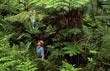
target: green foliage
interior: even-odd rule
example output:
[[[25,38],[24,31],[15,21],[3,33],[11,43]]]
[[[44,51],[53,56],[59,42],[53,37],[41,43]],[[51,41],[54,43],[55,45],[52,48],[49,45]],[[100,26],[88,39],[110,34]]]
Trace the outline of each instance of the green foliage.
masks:
[[[64,38],[68,37],[72,37],[80,33],[81,32],[80,29],[76,28],[71,28],[73,29],[66,29],[59,31]]]
[[[88,2],[90,1],[88,0],[76,0],[78,1],[72,0],[63,0],[65,1],[59,0],[53,0],[55,1],[49,0],[50,1],[42,0],[44,1],[40,0],[42,1],[35,0],[37,1],[33,1],[29,0],[28,6],[32,4],[34,5],[35,3],[35,6],[39,7],[37,6],[45,6],[45,8],[56,8],[61,7],[59,8],[63,7],[64,8],[63,6],[68,7],[70,3],[71,8],[74,7],[79,7],[83,5]],[[31,1],[31,2],[30,3],[30,1]]]
[[[41,8],[44,7],[46,9],[50,9],[51,12],[52,10],[51,11],[52,7],[54,10],[53,11],[57,9],[58,10],[64,9],[65,10],[68,12],[70,10],[74,8],[76,8],[80,7],[90,1],[88,0],[76,0],[78,1],[74,0],[63,0],[65,1],[59,0],[61,1],[56,0],[52,1],[54,0],[48,0],[50,1],[45,0],[41,1],[43,0],[38,1],[40,0],[32,0],[34,1],[28,0],[27,3],[26,8],[28,8],[33,7],[31,8],[36,7],[37,11],[36,9],[37,16],[37,19],[41,20],[43,20],[41,19],[45,17],[47,13],[42,11],[45,9],[41,10],[43,9],[39,9],[40,6]],[[28,11],[24,12],[26,11],[19,13],[17,11],[17,14],[12,16],[12,15],[8,17],[5,18],[5,19],[13,22],[17,21],[21,21],[22,22],[28,19],[29,19],[29,15],[32,14]],[[17,2],[11,1],[9,1],[10,4],[8,5],[13,6],[10,8],[15,10],[14,8],[15,6],[17,10],[18,8],[18,10],[24,7],[19,8],[19,6],[17,0],[15,1]],[[45,10],[48,12],[50,11]]]
[[[30,43],[27,43],[26,47],[27,45],[27,49],[22,50],[24,49],[20,50],[18,49],[16,45],[10,46],[9,44],[9,40],[10,36],[12,36],[12,34],[10,35],[6,35],[4,38],[3,36],[1,40],[0,41],[0,55],[1,53],[0,58],[0,70],[3,71],[16,71],[14,70],[18,71],[16,70],[25,71],[33,71],[37,70],[37,69],[29,59],[27,55],[28,55],[26,50],[30,47]]]
[[[18,21],[22,22],[27,20],[28,18],[29,20],[29,15],[32,13],[29,12],[24,12],[20,13],[16,15],[10,17],[6,17],[5,20],[8,20],[12,22]]]
[[[84,17],[83,21],[84,20],[86,22],[91,22],[92,20],[92,19],[89,14],[85,14]]]
[[[110,32],[109,26],[110,22],[108,16],[110,11],[109,8],[104,7],[101,9],[97,7],[98,3],[96,1],[92,0],[40,0],[27,0],[26,4],[19,3],[18,0],[0,0],[0,71],[105,71],[110,70],[109,68],[110,64],[110,43],[109,45],[110,39]],[[60,16],[64,16],[72,10],[75,10],[73,9],[83,10],[84,14],[83,21],[84,21],[82,27],[78,28],[71,28],[67,27],[66,22],[65,24],[66,19],[60,19]],[[45,42],[44,49],[45,47],[47,55],[47,59],[43,61],[40,59],[36,57],[36,49],[35,51],[36,44],[36,40],[37,40],[42,38]],[[31,26],[31,23],[29,19],[31,14],[35,16],[35,26],[34,30]],[[33,14],[30,10],[30,9],[34,9],[35,11]],[[66,55],[69,55],[69,58],[68,58],[67,57],[67,61],[63,61],[66,59]],[[76,60],[80,60],[76,63],[74,63]],[[62,27],[63,25],[63,28],[59,28],[61,24]],[[72,66],[72,61],[74,64]],[[70,58],[73,61],[68,59]]]
[[[84,36],[89,39],[90,38],[93,36],[93,33],[91,27],[88,27],[83,25],[83,30]],[[89,37],[89,38],[88,38],[88,37]]]
[[[45,34],[46,34],[45,37],[48,37],[53,34],[56,33],[56,28],[51,25],[50,25],[46,27]]]
[[[66,46],[62,49],[66,52],[63,53],[68,54],[71,56],[72,56],[76,55],[80,53],[80,47],[72,43],[67,42],[63,44]]]
[[[25,62],[23,62],[20,64],[16,66],[16,70],[20,71],[18,70],[23,71],[37,71],[37,67],[36,69],[35,66],[31,63],[33,62],[29,62],[31,61],[27,59]]]
[[[75,66],[68,63],[69,62],[62,61],[62,66],[60,67],[60,71],[80,71],[82,69],[80,68],[75,68]]]

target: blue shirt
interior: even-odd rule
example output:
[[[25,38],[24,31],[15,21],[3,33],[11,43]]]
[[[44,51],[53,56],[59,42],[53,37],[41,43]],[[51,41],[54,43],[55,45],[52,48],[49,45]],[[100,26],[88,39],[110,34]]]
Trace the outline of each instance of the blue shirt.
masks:
[[[38,57],[40,57],[44,56],[44,48],[42,47],[37,47],[36,49]]]

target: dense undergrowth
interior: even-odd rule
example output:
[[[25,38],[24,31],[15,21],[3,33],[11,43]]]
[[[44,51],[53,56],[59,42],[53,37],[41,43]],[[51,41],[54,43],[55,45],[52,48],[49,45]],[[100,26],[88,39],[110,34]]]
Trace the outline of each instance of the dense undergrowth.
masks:
[[[18,2],[21,0],[0,0],[0,71],[109,71],[110,69],[110,17],[109,19],[110,12],[110,8],[106,7],[110,4],[108,0],[103,1],[108,5],[102,6],[99,1],[100,0],[47,0],[26,0],[26,3]],[[36,41],[38,40],[41,39],[45,41],[44,47],[46,55],[46,59],[44,60],[37,58],[36,51]],[[29,20],[31,14],[35,16],[35,28],[33,29],[31,25],[30,18]],[[36,11],[34,13],[28,10],[33,9]]]

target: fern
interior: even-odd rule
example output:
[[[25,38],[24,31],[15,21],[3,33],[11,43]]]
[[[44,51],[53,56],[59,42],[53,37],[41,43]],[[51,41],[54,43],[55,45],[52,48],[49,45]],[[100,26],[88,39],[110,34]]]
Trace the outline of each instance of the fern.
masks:
[[[81,30],[77,28],[74,28],[70,29],[65,29],[58,32],[61,33],[62,37],[66,38],[67,37],[74,37],[74,36],[79,34],[81,31]]]
[[[83,25],[83,30],[85,38],[86,37],[88,37],[88,39],[92,37],[93,34],[92,31],[91,27],[86,27],[88,26]]]
[[[110,32],[109,26],[105,26],[107,22],[108,24],[109,22],[109,17],[105,16],[109,14],[109,8],[103,7],[105,11],[101,10],[102,9],[97,9],[96,5],[97,5],[96,1],[90,0],[39,0],[27,0],[25,4],[25,5],[21,3],[20,4],[18,0],[0,0],[0,71],[43,71],[58,71],[56,70],[65,71],[97,71],[107,69],[110,65],[110,58],[109,60],[110,54],[110,47],[109,49],[110,43],[109,45],[110,40],[109,35],[110,37]],[[72,11],[77,8],[81,10],[85,8],[84,13],[84,24],[87,24],[82,26],[82,28],[70,28],[65,25],[69,22],[67,21],[66,21],[65,17],[60,19],[60,17],[64,16],[70,12],[72,9]],[[36,57],[35,48],[32,47],[36,47],[36,40],[39,40],[37,39],[42,39],[46,42],[44,46],[47,51],[48,59],[42,61]],[[87,63],[83,63],[82,60],[78,62],[80,62],[84,64],[77,64],[76,66],[68,63],[68,62],[62,60],[65,60],[65,55],[67,54],[71,56],[69,57],[76,61],[78,59],[73,57],[76,56],[81,55],[82,57],[87,61]],[[36,20],[34,29],[32,29],[31,24],[30,20],[29,22],[30,15],[34,15]],[[36,12],[32,14],[32,12],[27,10],[31,10],[29,9],[34,9]],[[77,65],[78,67],[83,66],[82,68],[75,68]],[[102,19],[106,23],[104,24],[102,23]],[[62,28],[59,28],[61,24]],[[61,64],[62,61],[62,66]]]
[[[99,15],[101,16],[95,16],[95,18],[101,20],[105,19],[106,20],[110,19],[110,17],[107,15],[101,15],[103,16]]]
[[[37,71],[37,67],[36,69],[35,66],[30,62],[31,61],[27,59],[25,62],[23,62],[16,66],[16,70],[25,71]]]
[[[65,1],[57,1],[57,0],[55,0],[53,1],[53,0],[49,0],[49,1],[44,0],[42,1],[42,0],[41,1],[37,1],[37,0],[31,1],[31,0],[27,1],[27,8],[32,6],[31,5],[33,5],[33,7],[36,7],[37,8],[38,7],[44,6],[44,9],[48,9],[49,8],[50,9],[54,8],[56,10],[56,8],[64,8],[65,9],[67,6],[68,10],[67,11],[71,10],[69,8],[70,8],[72,9],[76,7],[80,7],[90,1],[89,0],[77,0],[76,2],[75,0],[65,0]],[[29,18],[29,15],[30,15],[29,12],[23,12],[18,14],[14,16],[12,16],[8,18],[8,17],[5,20],[10,20],[10,21],[14,22],[14,21],[25,21],[26,19]],[[15,9],[13,8],[16,4],[13,4],[12,2],[10,2],[13,7],[12,7],[12,9]],[[41,18],[38,15],[39,19]],[[44,11],[42,10],[42,12]],[[16,3],[16,2],[15,2]],[[18,9],[18,8],[17,9]],[[37,11],[38,12],[38,11]],[[39,15],[39,14],[38,14]],[[42,14],[43,15],[43,14]]]
[[[80,71],[82,69],[80,68],[75,68],[75,65],[72,65],[65,61],[62,61],[62,66],[60,67],[60,71]]]
[[[53,25],[49,25],[49,27],[48,25],[45,31],[45,35],[46,33],[45,37],[49,37],[51,35],[56,33],[56,28],[54,27],[51,26]]]
[[[6,19],[4,20],[8,20],[12,22],[18,21],[22,22],[29,19],[29,15],[32,13],[26,11],[21,13],[20,13],[14,16],[4,18]]]
[[[0,70],[3,71],[13,71],[18,70],[27,71],[27,67],[28,65],[28,70],[31,71],[35,71],[38,69],[34,66],[36,65],[33,65],[31,61],[30,62],[29,58],[26,57],[28,57],[27,54],[27,50],[29,49],[31,42],[26,44],[25,48],[26,46],[26,48],[27,49],[23,50],[18,49],[16,45],[13,45],[13,47],[10,46],[8,42],[10,41],[6,41],[10,39],[10,36],[12,36],[12,34],[7,36],[2,37],[2,39],[0,41],[0,55],[1,53],[0,58]],[[22,66],[21,63],[24,64],[26,63],[27,66],[24,65],[25,66],[23,68],[25,69],[23,69],[19,67]],[[15,67],[17,66],[20,68],[17,68]],[[22,62],[23,60],[24,62]]]
[[[66,42],[64,43],[65,47],[63,49],[65,54],[70,54],[68,55],[73,56],[79,54],[81,50],[80,49],[78,46],[73,44],[73,43]]]

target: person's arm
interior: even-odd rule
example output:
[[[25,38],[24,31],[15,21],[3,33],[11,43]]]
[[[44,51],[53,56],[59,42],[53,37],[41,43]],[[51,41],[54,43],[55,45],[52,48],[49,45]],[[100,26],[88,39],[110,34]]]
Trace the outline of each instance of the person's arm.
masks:
[[[41,53],[41,59],[44,60],[45,59],[44,52],[44,48],[42,46]]]
[[[41,59],[44,60],[44,56],[42,56]]]

